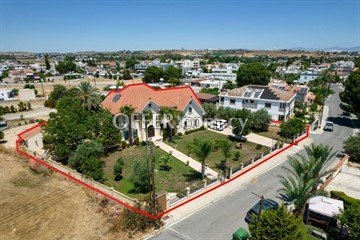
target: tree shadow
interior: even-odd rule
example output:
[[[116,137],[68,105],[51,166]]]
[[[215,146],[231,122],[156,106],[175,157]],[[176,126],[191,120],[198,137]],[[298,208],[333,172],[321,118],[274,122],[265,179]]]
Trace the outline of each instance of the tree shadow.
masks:
[[[202,178],[202,174],[196,171],[192,170],[190,170],[190,173],[183,174],[183,175],[186,179],[186,182],[192,182],[198,180],[200,180]]]
[[[115,176],[114,181],[117,181],[118,182],[122,180],[123,178],[123,176]]]
[[[353,121],[354,121],[356,127],[359,124],[357,119],[353,119],[353,120],[349,118],[344,116],[339,116],[337,117],[328,117],[326,121],[330,121],[340,126],[343,126],[351,128],[353,127],[352,122]]]

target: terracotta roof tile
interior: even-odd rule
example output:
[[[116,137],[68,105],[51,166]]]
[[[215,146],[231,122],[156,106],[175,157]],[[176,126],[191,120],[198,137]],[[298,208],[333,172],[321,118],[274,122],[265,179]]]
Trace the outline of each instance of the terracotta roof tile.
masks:
[[[150,101],[161,107],[171,107],[176,108],[183,111],[187,104],[193,99],[198,102],[199,106],[201,103],[193,91],[190,86],[175,87],[171,88],[161,89],[155,89],[151,87],[144,83],[138,84],[131,84],[119,90],[111,91],[101,105],[106,109],[108,109],[113,114],[119,113],[119,110],[122,106],[131,105],[134,107],[136,112],[140,112]]]

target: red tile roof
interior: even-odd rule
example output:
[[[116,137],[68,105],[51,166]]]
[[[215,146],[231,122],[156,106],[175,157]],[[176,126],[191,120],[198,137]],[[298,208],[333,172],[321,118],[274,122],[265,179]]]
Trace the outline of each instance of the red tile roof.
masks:
[[[134,107],[136,112],[140,112],[150,101],[161,107],[171,107],[176,108],[182,111],[192,99],[198,103],[201,107],[201,103],[200,101],[190,86],[186,86],[176,87],[161,89],[155,89],[144,83],[139,83],[137,84],[130,84],[121,89],[112,91],[107,95],[106,99],[102,102],[101,106],[106,109],[110,110],[111,114],[117,114],[122,106],[131,105]]]

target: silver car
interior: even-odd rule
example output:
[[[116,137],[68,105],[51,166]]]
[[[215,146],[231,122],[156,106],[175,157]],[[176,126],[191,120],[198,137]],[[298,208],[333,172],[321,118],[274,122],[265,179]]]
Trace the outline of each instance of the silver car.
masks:
[[[327,121],[325,124],[324,128],[322,129],[325,131],[333,131],[333,122]]]

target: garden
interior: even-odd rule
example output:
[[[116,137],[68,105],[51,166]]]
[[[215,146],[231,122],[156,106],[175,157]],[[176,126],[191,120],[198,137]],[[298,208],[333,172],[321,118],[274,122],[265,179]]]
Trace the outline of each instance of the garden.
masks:
[[[146,146],[140,145],[126,148],[120,151],[116,151],[103,158],[102,159],[104,163],[103,169],[105,173],[105,185],[114,187],[116,190],[133,198],[142,199],[148,196],[148,192],[144,191],[138,190],[134,184],[132,179],[134,174],[137,175],[141,175],[141,168],[138,168],[133,164],[137,161],[142,161],[143,163],[147,163],[148,157],[148,151]],[[186,195],[186,187],[197,188],[203,184],[201,177],[201,173],[197,172],[179,160],[158,148],[154,146],[155,172],[155,180],[156,192],[160,192],[162,190],[169,192],[175,192],[182,195]],[[114,173],[114,167],[119,159],[122,159],[122,167],[121,176],[117,177]]]
[[[269,149],[268,147],[257,144],[250,142],[241,142],[241,149],[237,148],[237,142],[235,141],[229,140],[227,136],[225,135],[208,130],[202,130],[194,132],[188,134],[178,135],[174,138],[172,142],[167,141],[166,143],[170,145],[180,151],[184,153],[189,155],[196,160],[200,160],[191,152],[188,146],[192,144],[194,138],[200,139],[204,139],[209,140],[214,143],[214,147],[212,152],[211,152],[206,160],[208,167],[214,170],[223,170],[221,164],[224,159],[223,152],[216,146],[216,142],[223,141],[227,141],[230,145],[228,153],[230,153],[227,162],[227,167],[238,167],[242,163],[251,159],[254,157],[258,156]]]

